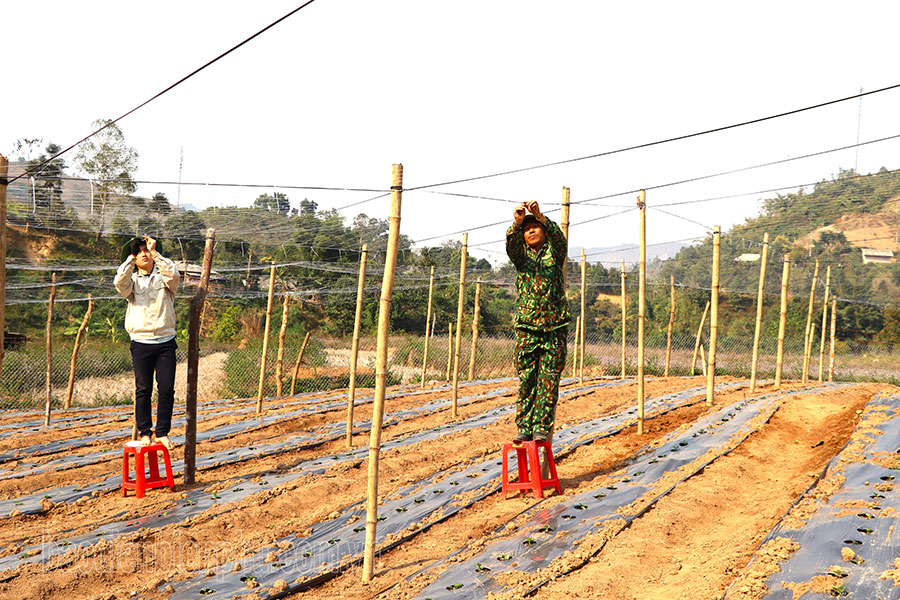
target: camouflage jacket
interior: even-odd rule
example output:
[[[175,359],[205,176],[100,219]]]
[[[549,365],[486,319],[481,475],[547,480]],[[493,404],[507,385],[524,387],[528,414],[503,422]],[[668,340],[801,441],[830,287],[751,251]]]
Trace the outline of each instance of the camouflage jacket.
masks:
[[[564,263],[567,253],[567,240],[557,224],[545,217],[546,241],[540,249],[534,250],[527,246],[524,239],[524,227],[513,225],[507,230],[506,239],[507,254],[517,271],[517,293],[515,327],[537,331],[548,332],[568,325],[571,320],[564,284]]]

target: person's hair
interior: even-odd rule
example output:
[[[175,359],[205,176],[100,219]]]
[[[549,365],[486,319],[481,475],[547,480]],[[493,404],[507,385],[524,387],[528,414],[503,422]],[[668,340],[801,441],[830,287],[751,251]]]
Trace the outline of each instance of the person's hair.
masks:
[[[131,254],[136,256],[141,250],[141,246],[146,246],[146,240],[139,238],[134,238],[130,243],[129,248]]]

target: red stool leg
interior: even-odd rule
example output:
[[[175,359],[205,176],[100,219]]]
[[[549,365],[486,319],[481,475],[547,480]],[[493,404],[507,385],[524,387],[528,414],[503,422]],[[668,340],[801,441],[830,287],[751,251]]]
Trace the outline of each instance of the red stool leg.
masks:
[[[127,485],[129,482],[128,472],[129,470],[129,454],[127,446],[123,452],[123,460],[122,487],[122,493],[123,497],[127,497]]]
[[[516,453],[518,465],[518,483],[524,484],[530,481],[530,476],[528,468],[527,455],[528,454],[527,445],[531,442],[525,442],[526,446],[520,446],[516,447]]]
[[[509,482],[508,455],[511,448],[511,444],[506,444],[503,446],[502,463],[502,492],[505,499],[509,489]]]
[[[551,445],[547,442],[542,444],[542,447],[545,448],[545,457],[547,462],[550,478],[542,481],[542,487],[545,482],[549,486],[553,486],[556,490],[558,494],[561,494],[561,488],[558,477]]]
[[[157,450],[152,451],[148,452],[149,466],[150,481],[155,482],[161,479],[160,477],[158,465]]]
[[[144,496],[146,482],[144,468],[144,448],[139,448],[135,455],[136,485],[137,498],[143,498]]]
[[[535,498],[543,498],[543,492],[541,476],[540,463],[537,444],[534,442],[528,442],[530,445],[528,454],[531,470],[531,480],[533,493]]]
[[[164,463],[166,474],[166,479],[167,485],[171,491],[174,491],[174,479],[171,464],[170,456],[168,450],[164,447],[162,451],[163,453]]]

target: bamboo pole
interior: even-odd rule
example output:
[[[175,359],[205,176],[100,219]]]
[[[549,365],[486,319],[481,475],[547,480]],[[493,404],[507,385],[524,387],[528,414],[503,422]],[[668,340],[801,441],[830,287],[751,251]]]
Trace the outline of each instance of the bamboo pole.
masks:
[[[818,369],[818,382],[823,383],[824,356],[825,350],[827,327],[828,306],[830,291],[830,287],[831,265],[826,268],[826,279],[822,318],[820,347]]]
[[[452,361],[453,353],[453,326],[452,321],[448,325],[448,355],[446,373],[445,379],[449,382],[451,377],[452,367],[453,359]]]
[[[479,332],[480,302],[482,282],[478,281],[476,287],[472,325],[472,337],[471,348],[468,372],[468,380],[474,380],[475,376],[475,367],[477,347]]]
[[[572,377],[575,378],[577,369],[577,361],[580,335],[581,319],[580,314],[576,319],[576,325],[574,341],[573,357],[572,372]]]
[[[751,373],[751,384],[750,389],[751,393],[756,390],[759,342],[761,330],[762,306],[763,302],[769,240],[769,233],[764,233],[758,289],[756,318],[753,342]]]
[[[346,425],[346,435],[345,444],[348,449],[352,447],[353,416],[355,399],[358,360],[359,338],[366,267],[368,248],[368,244],[362,244],[358,279],[357,296],[351,354],[351,358]]]
[[[275,274],[275,265],[273,264],[270,270],[270,275],[265,326],[261,359],[256,411],[258,417],[262,411],[262,402],[265,378],[265,373],[267,362],[267,355],[269,339],[270,324],[274,292]]]
[[[283,370],[284,348],[284,343],[287,325],[290,296],[286,294],[284,295],[282,317],[279,333],[278,344],[278,349],[275,366],[276,386],[276,396],[283,396]]]
[[[804,384],[808,383],[809,374],[812,332],[812,322],[816,287],[818,282],[819,260],[817,259],[815,265],[814,273],[812,281],[808,307],[808,313],[805,331],[802,382]]]
[[[670,274],[670,311],[669,320],[667,328],[667,341],[664,372],[664,377],[668,377],[669,375],[671,356],[673,331],[675,312],[675,296],[674,275]]]
[[[700,356],[702,371],[702,375],[706,378],[708,372],[707,361],[704,350],[704,347],[701,343],[700,348]]]
[[[784,343],[786,323],[788,292],[788,288],[790,269],[790,256],[785,254],[784,259],[781,288],[780,305],[779,330],[778,336],[776,360],[776,370],[774,387],[777,389],[781,387],[783,368]]]
[[[378,487],[378,472],[382,422],[384,410],[387,364],[388,340],[392,294],[398,249],[402,186],[402,165],[396,164],[393,168],[391,207],[388,245],[386,254],[379,313],[376,359],[375,394],[369,450],[367,512],[366,517],[366,540],[363,569],[363,581],[373,580],[374,560],[374,549],[377,523]]]
[[[562,188],[561,209],[560,228],[567,242],[570,223],[570,188],[563,186]],[[565,290],[567,285],[568,253],[567,251],[563,261],[563,289]]]
[[[832,296],[830,334],[830,342],[828,378],[828,382],[832,382],[834,378],[835,356],[835,348],[836,326],[837,319],[836,316],[836,297]]]
[[[454,359],[452,389],[452,399],[451,418],[456,419],[458,415],[458,408],[457,404],[458,400],[459,364],[461,340],[462,322],[464,314],[465,286],[468,233],[464,233],[462,240],[460,266],[459,293],[457,317],[456,338],[454,352]]]
[[[708,312],[710,308],[710,301],[707,301],[704,311],[701,318],[700,324],[697,331],[694,350],[693,353],[691,365],[691,375],[694,376],[698,357],[698,353],[701,347],[701,342],[702,332]],[[703,375],[705,376],[706,374],[704,369]]]
[[[720,244],[721,231],[719,226],[715,226],[713,236],[712,292],[711,290],[710,332],[707,375],[707,404],[711,406],[714,400],[715,388],[716,356],[717,344],[718,311],[719,297],[719,278]]]
[[[620,288],[621,294],[621,370],[620,379],[625,379],[626,375],[626,292],[625,285],[626,281],[625,262],[624,257],[621,262],[621,284]]]
[[[642,435],[644,431],[644,403],[645,399],[644,364],[645,305],[646,301],[645,291],[646,281],[646,192],[641,190],[638,197],[637,204],[640,213],[639,224],[639,245],[640,249],[639,276],[638,324],[637,379],[637,391],[638,411],[637,434]]]
[[[81,324],[77,332],[74,344],[70,367],[66,398],[64,406],[65,410],[71,408],[71,403],[73,395],[76,363],[82,340],[83,335],[92,313],[93,307],[93,301],[90,293],[88,296],[88,307]]]
[[[583,385],[584,381],[584,360],[586,332],[586,257],[584,249],[581,249],[581,317],[582,323],[580,341],[579,380],[579,384]]]
[[[429,332],[429,328],[432,322],[432,310],[433,296],[434,278],[435,266],[432,264],[430,272],[429,290],[427,308],[427,313],[425,325],[425,342],[423,354],[423,358],[421,382],[421,389],[425,389],[426,376],[429,350],[429,343],[430,339]]]
[[[6,276],[7,232],[6,225],[7,203],[8,171],[8,159],[0,153],[0,374],[2,374],[2,368],[5,355],[5,310]]]
[[[196,469],[197,400],[197,395],[199,372],[199,346],[201,319],[207,293],[215,243],[215,229],[209,228],[206,233],[204,253],[200,280],[196,292],[190,301],[189,312],[190,316],[189,325],[188,367],[185,406],[186,427],[185,432],[184,465],[184,482],[189,485],[195,483]]]
[[[46,392],[45,415],[45,426],[50,426],[52,390],[51,367],[51,352],[52,348],[51,333],[51,326],[56,288],[57,277],[56,273],[52,273],[51,282],[51,287],[49,295],[46,328],[45,336],[46,340],[46,369],[45,388]],[[5,229],[5,223],[1,224]]]
[[[292,378],[291,389],[290,395],[294,396],[295,390],[295,384],[299,374],[299,370],[302,359],[310,336],[310,332],[306,332],[306,333],[296,360]]]

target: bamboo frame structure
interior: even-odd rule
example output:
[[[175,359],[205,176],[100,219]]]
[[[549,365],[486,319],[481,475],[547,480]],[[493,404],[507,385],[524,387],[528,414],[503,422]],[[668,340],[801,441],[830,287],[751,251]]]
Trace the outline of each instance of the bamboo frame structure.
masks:
[[[475,376],[475,365],[476,361],[477,345],[479,333],[480,304],[481,290],[482,282],[477,281],[474,301],[474,305],[472,325],[472,338],[470,356],[468,371],[468,380],[474,380]]]
[[[707,373],[707,405],[711,406],[714,401],[715,387],[717,337],[719,295],[719,274],[721,231],[720,226],[715,226],[713,235],[712,279],[710,323],[710,334]]]
[[[361,252],[358,281],[351,355],[347,410],[345,444],[346,448],[352,448],[353,418],[355,398],[359,343],[359,337],[361,325],[361,318],[368,249],[368,244],[362,244]]]
[[[642,435],[644,431],[644,405],[645,401],[644,360],[644,351],[646,288],[646,191],[641,190],[637,200],[637,205],[639,209],[639,286],[638,319],[637,380],[637,401],[638,405],[637,434]]]
[[[581,295],[581,305],[580,307],[582,324],[580,338],[579,380],[579,384],[583,385],[584,381],[584,362],[586,331],[586,256],[583,248],[581,251],[581,285],[580,289]]]
[[[568,243],[568,237],[570,222],[570,188],[563,186],[562,188],[560,226],[561,230]],[[567,286],[568,262],[568,250],[563,260],[563,289],[565,290]]]
[[[459,365],[461,340],[462,322],[464,315],[467,251],[468,233],[463,233],[462,240],[460,263],[459,290],[457,317],[456,337],[454,350],[452,390],[452,395],[451,418],[456,419],[458,416],[458,399]]]
[[[691,365],[691,376],[695,376],[695,371],[698,358],[698,353],[701,347],[701,342],[702,332],[710,307],[711,302],[708,299],[697,331]],[[705,370],[702,375],[706,376]]]
[[[769,233],[764,233],[763,244],[761,257],[760,274],[758,285],[757,305],[755,327],[753,342],[751,369],[751,384],[750,389],[751,393],[756,390],[758,361],[759,342],[761,330],[762,309],[764,294],[764,288],[767,264],[767,260],[769,241]]]
[[[819,265],[818,258],[815,263],[815,267],[811,287],[808,308],[808,313],[805,331],[804,346],[803,368],[801,380],[804,385],[809,382],[809,371],[811,359],[812,321],[813,317],[815,293],[818,281]]]
[[[621,314],[621,370],[620,379],[626,379],[626,310],[626,285],[625,261],[623,257],[621,264]]]
[[[188,366],[185,408],[186,423],[184,457],[184,482],[189,485],[195,483],[196,467],[197,402],[198,398],[197,392],[199,373],[199,343],[202,314],[208,289],[208,285],[215,246],[215,229],[209,228],[206,233],[204,253],[200,281],[196,292],[190,301],[189,312],[190,316],[189,329]]]
[[[56,289],[57,276],[56,273],[52,273],[48,305],[46,328],[45,336],[46,340],[46,366],[45,389],[46,393],[45,412],[45,420],[44,425],[49,427],[51,416],[52,384],[51,373],[52,346],[51,335],[51,327]],[[0,226],[5,227],[5,223],[1,223]]]
[[[280,397],[283,395],[283,371],[284,349],[284,344],[287,326],[288,314],[290,299],[289,295],[285,294],[283,302],[282,318],[279,331],[278,344],[278,351],[276,357],[275,369],[276,385],[276,395]]]
[[[702,376],[707,377],[708,372],[707,359],[704,351],[704,347],[701,343],[699,350],[700,350],[700,357],[702,372]]]
[[[64,407],[66,409],[70,409],[74,388],[76,363],[84,332],[90,319],[93,309],[93,300],[91,294],[88,294],[88,307],[76,335],[70,365],[70,370]]]
[[[425,389],[430,337],[429,333],[433,333],[432,322],[432,312],[433,298],[434,278],[435,266],[432,265],[430,271],[429,290],[427,308],[427,314],[425,324],[425,338],[424,345],[422,366],[421,385],[420,389]]]
[[[262,402],[267,361],[267,355],[269,340],[270,325],[274,293],[275,273],[275,265],[273,264],[270,270],[270,275],[265,324],[260,370],[256,409],[256,415],[259,416],[262,411]]]
[[[837,319],[836,314],[836,297],[832,296],[831,318],[830,331],[830,348],[829,355],[830,353],[828,375],[828,381],[832,382],[834,378],[835,358],[835,348],[836,326]]]
[[[576,327],[575,331],[574,342],[573,354],[572,373],[572,378],[575,378],[577,374],[578,352],[580,336],[581,320],[580,314],[575,320]]]
[[[831,267],[829,264],[826,269],[826,279],[822,318],[820,347],[818,369],[818,382],[823,384],[823,376],[825,347],[827,334],[827,327],[828,305],[830,297],[830,289]]]
[[[669,375],[671,356],[673,331],[675,314],[675,294],[674,275],[670,274],[670,311],[667,329],[667,341],[664,371],[664,377],[668,377]]]
[[[451,320],[448,325],[448,355],[446,373],[445,379],[449,382],[451,377],[453,360],[452,361],[453,353],[453,325]]]
[[[6,278],[7,234],[5,223],[7,212],[8,164],[8,159],[0,153],[0,225],[0,260],[0,375],[2,375],[2,369],[5,356],[5,312]]]
[[[776,369],[774,386],[777,390],[781,387],[783,368],[784,344],[788,296],[788,287],[790,271],[790,255],[785,255],[783,261],[783,267],[780,302],[779,331],[778,335],[776,359]]]
[[[402,190],[403,165],[394,164],[392,174],[391,210],[389,220],[389,235],[386,253],[379,312],[376,354],[375,393],[369,449],[368,480],[368,490],[366,508],[366,539],[364,555],[362,580],[367,582],[373,580],[374,562],[374,552],[378,511],[378,472],[382,424],[386,391],[387,365],[391,302],[398,251]]]
[[[304,339],[297,357],[293,373],[291,387],[290,395],[294,396],[295,390],[295,386],[297,378],[298,378],[300,365],[310,336],[310,332],[306,332]]]

